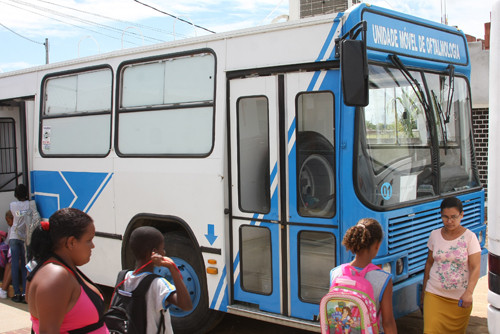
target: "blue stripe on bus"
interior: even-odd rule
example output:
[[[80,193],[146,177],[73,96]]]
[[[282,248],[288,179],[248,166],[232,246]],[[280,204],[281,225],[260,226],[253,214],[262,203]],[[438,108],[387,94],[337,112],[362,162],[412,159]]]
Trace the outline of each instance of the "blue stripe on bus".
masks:
[[[211,309],[215,309],[220,294],[226,278],[226,269],[224,266],[224,268],[215,292],[214,297],[210,306]],[[224,291],[224,293],[225,295],[227,291]]]
[[[104,190],[114,174],[115,173],[110,173],[107,178],[102,185],[101,189],[99,191],[96,195],[94,199],[89,205],[86,211],[84,212],[88,213],[97,200],[101,194],[103,190]]]
[[[312,78],[310,83],[307,89],[307,91],[312,91],[317,81],[320,74],[320,71],[316,71],[313,76],[313,78]]]
[[[271,184],[270,182],[270,187],[272,187],[273,182],[274,184],[274,179],[276,178],[277,174],[277,163],[276,163],[273,168],[270,176]]]
[[[295,130],[295,120],[296,120],[294,116],[291,126],[290,124],[290,127],[288,131],[288,143],[290,143],[292,136]]]
[[[339,18],[343,16],[344,12],[339,12],[335,18],[330,31],[327,37],[318,57],[315,62],[317,62],[321,61],[324,57],[328,48],[332,42],[332,40],[334,36],[338,26],[340,22]]]

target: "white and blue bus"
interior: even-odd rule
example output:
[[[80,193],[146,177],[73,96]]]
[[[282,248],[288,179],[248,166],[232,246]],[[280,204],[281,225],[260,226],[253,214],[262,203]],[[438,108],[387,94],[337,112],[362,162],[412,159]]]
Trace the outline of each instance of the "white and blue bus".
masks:
[[[98,283],[113,286],[118,270],[134,266],[128,238],[137,226],[153,225],[165,234],[167,254],[177,261],[193,300],[193,311],[172,310],[175,333],[207,332],[226,312],[319,332],[319,299],[328,291],[330,269],[353,258],[340,243],[346,230],[363,217],[373,217],[382,223],[385,237],[375,262],[393,274],[395,314],[400,317],[418,310],[429,232],[441,226],[439,206],[444,196],[455,195],[464,202],[464,225],[476,233],[485,246],[484,192],[478,178],[473,142],[470,89],[470,62],[465,35],[455,28],[362,3],[345,12],[125,50],[8,73],[0,74],[1,205],[5,207],[15,183],[28,182],[44,219],[61,207],[77,207],[93,216],[97,230],[92,261],[83,269]],[[486,270],[487,249],[483,249],[482,270]]]

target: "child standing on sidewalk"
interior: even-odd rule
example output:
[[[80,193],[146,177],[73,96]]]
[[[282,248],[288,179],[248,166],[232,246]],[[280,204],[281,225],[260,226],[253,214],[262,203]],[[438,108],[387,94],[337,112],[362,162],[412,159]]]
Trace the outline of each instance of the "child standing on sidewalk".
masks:
[[[14,195],[18,201],[10,202],[10,210],[14,217],[13,225],[11,228],[9,239],[9,243],[12,259],[12,281],[15,294],[12,300],[19,303],[25,303],[26,279],[27,274],[25,252],[25,243],[27,234],[26,219],[26,215],[29,211],[30,207],[28,189],[24,184],[20,184],[15,188]],[[19,273],[21,273],[22,283],[22,287],[20,287]]]
[[[382,242],[383,232],[381,225],[377,220],[370,218],[363,218],[355,225],[348,229],[343,239],[342,244],[350,251],[355,254],[355,258],[349,265],[354,268],[359,272],[369,265],[376,256]],[[382,328],[379,329],[379,333],[392,334],[397,333],[397,328],[393,312],[392,299],[393,286],[391,274],[380,269],[367,272],[365,277],[371,284],[373,289],[377,312],[381,321]],[[330,277],[330,285],[333,279],[342,275],[342,270],[340,266],[331,270]]]
[[[153,227],[145,226],[136,229],[132,232],[130,240],[130,246],[136,260],[136,267],[134,271],[127,272],[123,286],[124,290],[130,292],[136,289],[142,279],[153,272],[155,266],[160,266],[168,268],[171,274],[174,286],[164,278],[158,278],[153,281],[146,294],[146,315],[147,324],[146,333],[157,333],[160,326],[161,312],[164,312],[164,333],[168,334],[173,333],[170,319],[169,308],[171,304],[175,305],[184,310],[188,310],[192,309],[192,303],[188,292],[180,274],[174,262],[169,258],[165,256],[164,237],[160,231]]]

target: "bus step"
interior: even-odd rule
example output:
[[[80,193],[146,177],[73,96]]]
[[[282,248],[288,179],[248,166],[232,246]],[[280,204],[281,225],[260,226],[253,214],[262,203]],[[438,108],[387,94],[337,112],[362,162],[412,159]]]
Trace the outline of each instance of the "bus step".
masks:
[[[231,305],[226,307],[228,313],[246,317],[263,321],[277,324],[304,330],[321,333],[321,331],[319,322],[316,322],[289,317],[278,314],[271,313],[258,310],[247,306],[241,305]]]

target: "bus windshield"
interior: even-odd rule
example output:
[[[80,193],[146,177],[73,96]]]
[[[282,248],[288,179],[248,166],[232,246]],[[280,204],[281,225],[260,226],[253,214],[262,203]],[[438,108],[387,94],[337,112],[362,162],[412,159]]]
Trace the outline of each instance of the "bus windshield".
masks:
[[[409,71],[410,75],[430,94],[430,98],[420,96],[420,91],[408,81],[399,69],[387,66],[370,65],[370,86],[369,105],[359,109],[357,120],[358,124],[356,174],[357,191],[364,200],[373,206],[382,207],[392,206],[415,200],[479,186],[475,162],[473,158],[470,98],[466,79],[459,77],[452,79],[449,73],[437,74],[414,71]],[[424,99],[430,101],[428,110],[421,104]],[[447,102],[451,97],[451,105]]]

